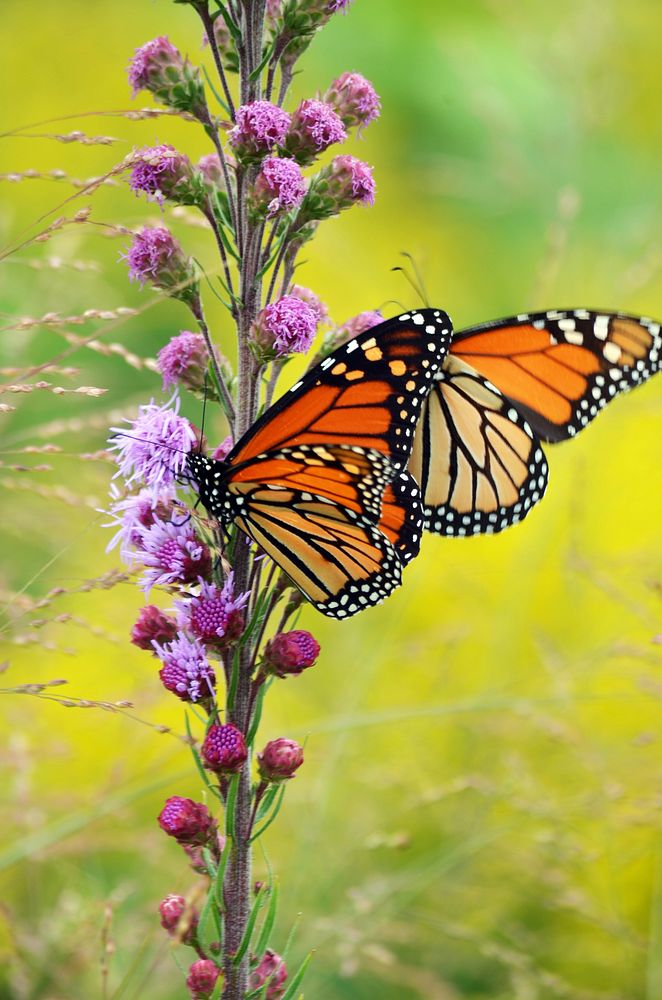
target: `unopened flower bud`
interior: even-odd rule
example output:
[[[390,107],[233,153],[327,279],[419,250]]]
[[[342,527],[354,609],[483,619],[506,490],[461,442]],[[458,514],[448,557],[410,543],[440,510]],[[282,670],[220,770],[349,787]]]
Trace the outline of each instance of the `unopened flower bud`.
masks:
[[[220,159],[217,153],[210,153],[201,157],[197,164],[197,169],[201,175],[204,183],[207,189],[223,188],[225,185],[224,177],[221,165]]]
[[[252,329],[251,342],[256,355],[263,361],[296,353],[306,353],[310,347],[317,331],[318,315],[314,308],[295,295],[286,295],[260,312]]]
[[[160,36],[137,48],[128,68],[129,81],[133,88],[134,97],[141,90],[147,90],[161,103],[180,111],[190,112],[197,117],[206,112],[206,104],[200,71],[189,63],[188,59],[184,59],[178,49],[164,36]]]
[[[293,674],[298,674],[315,664],[320,651],[320,646],[311,633],[304,630],[293,630],[288,632],[276,634],[267,644],[264,656],[263,666],[266,671],[272,673],[281,678]]]
[[[218,50],[223,68],[236,74],[239,70],[239,62],[235,42],[223,16],[219,14],[215,17],[213,26],[215,42]],[[203,48],[209,45],[209,39],[206,32],[202,39]]]
[[[306,184],[298,164],[292,159],[286,158],[270,157],[264,160],[249,199],[249,208],[253,219],[268,218],[291,211],[299,207],[306,192]]]
[[[133,165],[130,180],[130,186],[137,194],[145,193],[149,199],[157,201],[161,206],[166,199],[175,204],[202,207],[205,199],[205,187],[203,179],[199,172],[194,171],[188,156],[179,152],[171,145],[163,144],[155,147],[146,147],[133,154],[131,161]]]
[[[171,796],[166,802],[158,818],[159,824],[166,834],[173,837],[182,845],[204,845],[208,843],[216,828],[215,821],[204,804],[179,796]]]
[[[200,959],[190,966],[186,982],[192,1000],[209,1000],[215,988],[218,979],[222,972],[211,959]]]
[[[153,642],[165,643],[175,638],[177,631],[177,625],[175,621],[154,605],[147,605],[140,610],[139,616],[131,631],[131,642],[140,648],[154,653]]]
[[[303,748],[293,740],[285,738],[279,738],[269,742],[258,756],[259,773],[263,780],[269,782],[280,782],[292,778],[298,768],[302,765],[304,758]]]
[[[228,435],[214,450],[211,455],[212,458],[217,461],[221,461],[225,460],[227,456],[233,448],[234,444],[232,436]]]
[[[283,143],[290,124],[290,115],[278,106],[262,99],[239,107],[236,112],[236,124],[229,134],[229,141],[239,160],[243,163],[258,162],[265,156]]]
[[[359,74],[346,72],[333,82],[324,96],[324,101],[336,111],[346,128],[356,127],[360,129],[379,117],[381,106],[379,98],[370,82]]]
[[[233,724],[213,724],[208,731],[201,750],[204,766],[218,774],[230,775],[239,772],[247,758],[248,753],[242,733]]]
[[[159,905],[159,910],[161,917],[161,926],[172,936],[177,935],[184,944],[192,944],[195,939],[195,934],[198,922],[198,915],[194,908],[187,905],[185,898],[181,895],[169,894]]]
[[[189,304],[197,304],[199,300],[197,273],[193,261],[184,256],[181,246],[168,229],[164,227],[145,227],[135,235],[133,242],[124,256],[128,263],[130,279],[138,281],[142,286],[149,282],[153,287]]]
[[[249,975],[249,986],[250,990],[256,990],[268,983],[266,995],[267,1000],[278,1000],[285,991],[285,983],[287,979],[287,970],[283,959],[271,949],[267,949],[256,968]]]
[[[322,152],[332,144],[342,142],[348,137],[341,119],[332,107],[320,100],[310,99],[302,101],[294,113],[284,144],[284,150],[301,164],[309,164]]]
[[[183,331],[178,335],[172,338],[158,354],[157,361],[157,367],[163,378],[163,389],[180,384],[192,391],[201,391],[204,387],[209,356],[204,337],[200,334],[187,331]]]

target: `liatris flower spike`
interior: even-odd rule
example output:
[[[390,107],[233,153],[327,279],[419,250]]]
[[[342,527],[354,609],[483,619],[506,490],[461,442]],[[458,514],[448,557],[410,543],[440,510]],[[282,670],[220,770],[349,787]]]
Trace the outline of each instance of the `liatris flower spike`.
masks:
[[[281,357],[294,353],[304,353],[308,351],[316,334],[318,323],[318,311],[296,295],[287,295],[267,306],[258,316],[252,332],[252,346],[257,356],[263,360]]]
[[[147,90],[161,103],[178,111],[188,112],[199,118],[208,117],[203,86],[199,70],[184,59],[178,49],[164,36],[160,36],[137,48],[128,68],[128,78],[133,90],[133,97],[141,90]]]
[[[144,193],[150,199],[157,202],[162,206],[165,199],[175,204],[202,207],[205,202],[206,193],[204,179],[200,173],[193,170],[189,157],[180,153],[171,145],[163,144],[158,146],[142,148],[132,155],[129,161],[132,167],[129,183],[132,190],[137,194]]]
[[[179,335],[173,337],[157,356],[157,367],[163,378],[163,390],[180,385],[194,392],[202,390],[205,385],[205,376],[209,360],[209,355],[204,338],[201,334],[183,330]]]
[[[362,161],[351,155],[338,155],[329,165],[325,167],[311,180],[308,192],[301,207],[297,220],[299,224],[331,217],[356,204],[370,206],[374,204],[376,188],[371,167]]]
[[[181,246],[168,229],[164,227],[145,227],[134,235],[132,244],[123,256],[129,266],[129,277],[143,286],[148,283],[172,297],[194,306],[199,302],[199,293],[197,272],[192,260],[184,256]]]
[[[242,733],[233,724],[214,724],[209,728],[201,750],[202,759],[205,767],[220,775],[230,775],[239,772],[248,756],[248,752]]]
[[[258,756],[258,765],[260,776],[264,781],[273,783],[291,779],[304,760],[303,748],[293,740],[285,738],[278,738],[267,743],[263,750]]]
[[[312,308],[317,313],[318,325],[327,324],[329,321],[329,312],[325,303],[310,289],[296,284],[291,287],[289,294],[294,296],[300,299]]]
[[[290,115],[278,106],[263,99],[238,107],[236,114],[236,124],[229,134],[229,141],[240,163],[258,162],[275,149],[282,145],[290,125]]]
[[[208,546],[199,537],[190,517],[182,522],[156,520],[150,527],[138,529],[139,542],[134,553],[129,557],[128,562],[141,563],[144,567],[144,572],[139,584],[146,594],[154,587],[181,584],[193,584],[209,578],[212,567],[212,558]]]
[[[190,966],[186,982],[192,1000],[208,1000],[214,992],[217,985],[217,981],[222,974],[221,970],[210,959],[200,959]]]
[[[123,478],[127,486],[140,482],[155,492],[174,485],[186,470],[186,458],[196,443],[196,434],[190,422],[179,415],[180,398],[175,394],[165,405],[157,406],[154,402],[139,407],[139,416],[134,420],[126,419],[128,428],[112,427],[113,436],[110,440],[110,450],[117,451],[118,476]],[[153,517],[148,523],[155,522]]]

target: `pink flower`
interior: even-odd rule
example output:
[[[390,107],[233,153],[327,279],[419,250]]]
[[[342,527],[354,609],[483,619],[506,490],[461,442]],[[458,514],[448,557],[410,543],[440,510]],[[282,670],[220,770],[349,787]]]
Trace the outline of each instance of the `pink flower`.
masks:
[[[263,161],[260,172],[257,177],[251,198],[251,206],[256,216],[265,215],[270,218],[281,213],[292,211],[300,205],[306,192],[306,183],[298,165],[293,159],[270,157]]]
[[[193,262],[184,256],[181,246],[168,229],[164,227],[145,227],[135,235],[132,243],[125,254],[121,254],[121,259],[125,259],[129,266],[129,278],[139,282],[143,287],[148,281],[156,288],[184,301],[188,301],[197,296],[197,277]]]
[[[309,163],[318,155],[332,144],[345,141],[347,135],[343,122],[332,107],[320,100],[310,99],[301,102],[292,117],[292,121],[284,144],[286,151],[302,164]]]
[[[171,521],[167,522],[156,519],[153,525],[148,528],[139,529],[140,539],[139,547],[133,557],[135,561],[143,563],[145,570],[140,585],[146,594],[154,586],[165,586],[175,583],[192,583],[209,576],[212,565],[211,555],[208,548],[197,536],[189,518],[185,523]]]
[[[209,729],[201,749],[201,754],[205,767],[219,774],[231,774],[239,772],[247,758],[248,753],[242,733],[233,724],[214,724]]]
[[[207,1000],[212,995],[218,979],[223,973],[212,960],[204,959],[199,959],[190,966],[186,982],[192,1000]]]
[[[195,639],[190,639],[186,635],[181,634],[163,645],[157,642],[153,643],[154,649],[163,665],[159,675],[165,688],[184,701],[195,702],[208,698],[213,698],[215,694],[215,674],[207,659],[204,646]]]
[[[205,381],[204,377],[209,357],[204,337],[200,334],[187,331],[183,331],[178,335],[173,337],[159,353],[157,359],[157,366],[163,378],[163,389],[180,384],[193,391],[203,389]]]
[[[266,645],[264,659],[264,665],[268,672],[274,673],[277,677],[284,677],[291,674],[295,675],[312,666],[316,661],[320,651],[319,644],[309,631],[301,630],[293,630],[288,632],[276,634]]]
[[[267,1000],[278,1000],[285,991],[285,982],[287,978],[287,972],[285,964],[282,958],[269,948],[262,957],[256,969],[251,972],[249,978],[249,986],[251,990],[256,990],[268,983],[266,995]]]
[[[159,911],[161,918],[161,926],[172,936],[177,935],[184,944],[194,944],[197,925],[199,917],[195,908],[188,906],[184,897],[180,895],[170,894],[159,904]]]
[[[379,98],[370,82],[359,74],[346,72],[333,82],[324,96],[324,101],[333,107],[343,122],[346,128],[354,127],[363,128],[372,121],[379,117],[381,106]]]
[[[366,205],[373,206],[376,188],[372,173],[372,169],[365,163],[351,155],[341,155],[334,158],[329,175],[329,188],[335,199],[338,211],[356,202]]]
[[[131,642],[139,648],[152,652],[154,652],[154,643],[165,643],[174,639],[177,633],[177,623],[160,609],[153,605],[147,605],[140,610],[139,617],[131,631]]]
[[[261,777],[268,782],[279,782],[291,779],[304,760],[303,748],[295,741],[285,738],[279,738],[269,742],[258,756],[258,766]]]
[[[329,319],[328,309],[324,302],[311,290],[303,286],[295,284],[290,288],[290,294],[300,299],[312,308],[316,312],[318,324],[328,323]]]
[[[229,134],[229,141],[239,157],[246,162],[252,159],[259,159],[267,153],[283,143],[290,124],[290,115],[282,109],[268,101],[260,100],[238,107],[236,114],[236,124]]]
[[[163,831],[183,845],[203,845],[207,844],[215,830],[215,823],[209,811],[205,805],[180,796],[171,796],[166,801],[158,818],[158,822]]]
[[[159,36],[136,49],[127,71],[134,98],[141,89],[152,90],[154,86],[160,86],[169,69],[178,73],[183,69],[184,61],[179,51],[169,40],[166,36]]]
[[[315,336],[318,323],[318,312],[296,295],[287,295],[269,305],[259,314],[253,333],[254,343],[268,355],[284,356],[293,353],[304,353],[308,351]]]
[[[216,448],[212,453],[211,458],[217,461],[224,461],[232,449],[234,445],[233,439],[231,435],[228,435]]]
[[[241,634],[244,624],[243,610],[251,593],[247,592],[235,597],[233,592],[234,580],[233,573],[229,573],[222,589],[201,580],[200,585],[200,595],[175,602],[179,625],[188,630],[203,643],[214,645],[223,645],[236,638]]]
[[[126,484],[141,482],[152,489],[154,496],[158,490],[172,486],[185,470],[187,457],[196,442],[196,435],[190,423],[179,415],[179,397],[175,394],[166,404],[159,406],[152,402],[139,408],[139,416],[134,420],[126,419],[129,428],[112,427],[111,450],[117,451],[118,476],[122,476]]]

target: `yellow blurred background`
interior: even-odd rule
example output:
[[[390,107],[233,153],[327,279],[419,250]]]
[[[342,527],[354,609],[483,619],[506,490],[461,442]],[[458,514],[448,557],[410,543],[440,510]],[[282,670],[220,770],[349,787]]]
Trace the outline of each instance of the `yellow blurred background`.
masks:
[[[301,620],[322,643],[322,658],[308,674],[274,686],[262,735],[306,738],[306,764],[288,788],[284,810],[264,840],[269,862],[280,878],[282,904],[274,947],[283,948],[295,923],[289,967],[316,949],[304,992],[312,1000],[660,1000],[662,996],[661,740],[662,708],[662,530],[660,526],[662,379],[614,403],[580,438],[550,450],[551,482],[547,497],[523,524],[496,538],[426,540],[400,591],[380,608],[338,625],[308,610]],[[207,59],[194,13],[167,0],[34,4],[3,0],[2,245],[15,247],[56,218],[92,204],[91,224],[73,224],[3,259],[0,284],[2,381],[21,381],[7,372],[51,359],[80,369],[79,376],[44,375],[53,385],[105,387],[106,395],[3,394],[15,411],[2,413],[2,588],[7,664],[0,688],[66,678],[53,696],[135,705],[124,713],[76,707],[13,692],[2,697],[2,820],[0,842],[0,997],[24,1000],[182,998],[187,989],[156,914],[164,894],[188,891],[196,878],[154,822],[166,796],[202,794],[187,747],[155,725],[184,731],[182,706],[161,690],[155,661],[126,641],[141,599],[133,586],[90,590],[86,583],[117,567],[100,525],[111,468],[76,456],[103,448],[107,425],[161,391],[158,376],[125,360],[149,358],[189,321],[184,308],[129,285],[119,255],[128,241],[107,228],[160,219],[121,183],[63,204],[76,190],[66,179],[17,178],[21,172],[62,170],[69,179],[102,175],[136,146],[170,141],[196,158],[209,149],[194,126],[167,117],[140,122],[91,114],[146,106],[131,100],[124,69],[136,45],[164,33],[195,61]],[[383,100],[382,118],[347,148],[374,165],[379,194],[374,210],[354,210],[322,226],[298,278],[322,296],[337,321],[380,306],[386,315],[419,302],[394,268],[413,253],[434,304],[448,310],[457,327],[533,308],[586,306],[662,316],[661,185],[662,10],[658,0],[450,1],[356,0],[346,17],[336,16],[305,56],[294,96],[311,96],[346,69],[370,77]],[[203,264],[216,266],[207,233],[166,211],[166,221]],[[129,306],[136,316],[37,325],[20,321],[54,312],[65,318]],[[210,295],[207,301],[219,344],[232,355],[230,325]],[[117,138],[113,145],[58,141],[72,129]],[[60,455],[25,455],[21,448],[52,443],[64,449]],[[31,610],[54,587],[72,592]],[[105,995],[102,951],[112,941]],[[79,350],[63,334],[97,339]],[[16,464],[52,466],[35,473],[6,468]],[[260,854],[255,876],[268,869]]]

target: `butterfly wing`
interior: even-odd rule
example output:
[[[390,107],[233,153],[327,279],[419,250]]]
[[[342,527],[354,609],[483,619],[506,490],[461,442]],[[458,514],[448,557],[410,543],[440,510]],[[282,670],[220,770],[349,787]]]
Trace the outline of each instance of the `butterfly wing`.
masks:
[[[414,478],[406,472],[400,472],[384,490],[378,527],[394,546],[403,566],[408,564],[419,552],[424,521],[422,499],[418,485]]]
[[[458,358],[448,355],[442,373],[426,401],[417,430],[409,470],[420,485],[423,500],[425,528],[438,534],[462,536],[496,532],[523,519],[531,508],[544,495],[548,476],[547,464],[538,440],[527,421],[489,381]]]
[[[624,314],[577,310],[533,313],[487,323],[458,332],[453,339],[451,354],[476,369],[516,405],[542,440],[556,442],[573,436],[594,418],[602,407],[618,394],[643,382],[659,369],[662,344],[660,324],[649,319]]]
[[[379,451],[398,470],[406,467],[420,410],[450,344],[452,325],[447,315],[440,310],[427,309],[405,314],[374,327],[344,345],[308,372],[250,428],[227,458],[232,468],[231,480],[244,473],[250,478],[252,463],[274,453],[302,446],[340,446]]]

